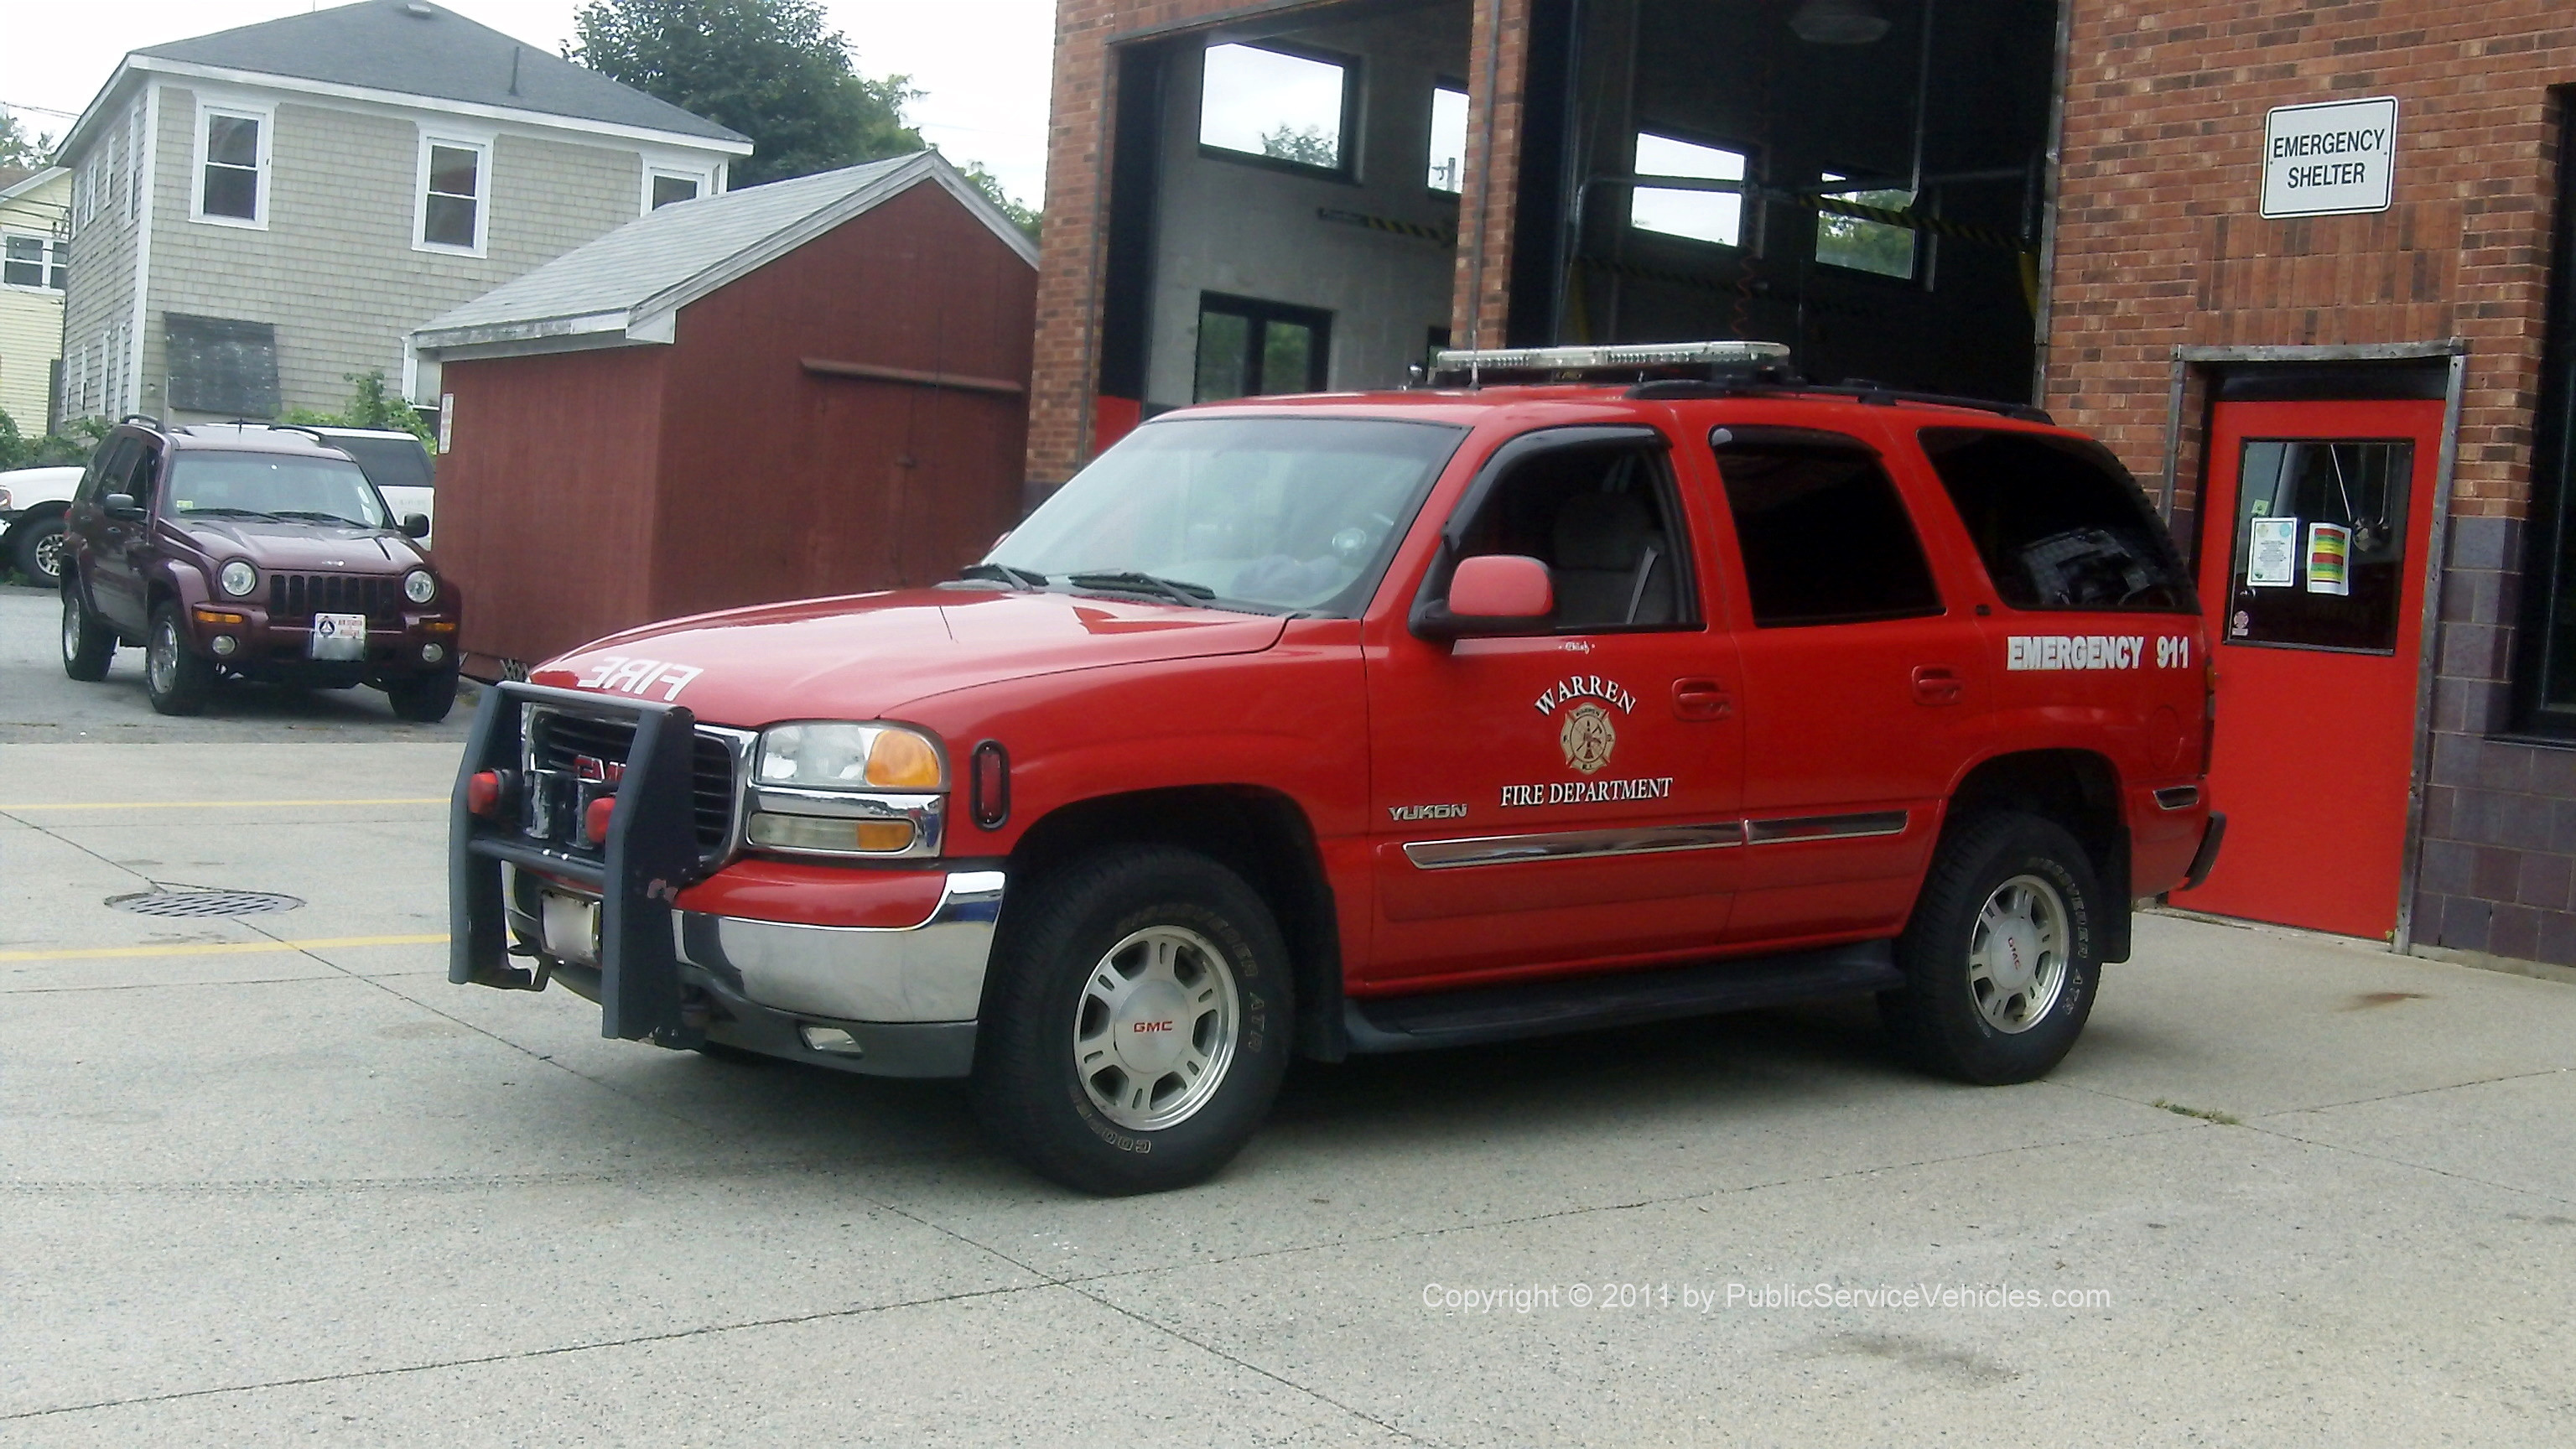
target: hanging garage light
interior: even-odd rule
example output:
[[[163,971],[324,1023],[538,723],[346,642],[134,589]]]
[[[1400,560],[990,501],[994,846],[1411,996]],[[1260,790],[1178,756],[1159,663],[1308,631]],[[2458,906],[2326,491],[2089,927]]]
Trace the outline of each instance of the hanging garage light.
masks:
[[[1790,16],[1787,24],[1802,41],[1826,45],[1865,45],[1881,40],[1890,29],[1891,21],[1869,0],[1804,0]]]

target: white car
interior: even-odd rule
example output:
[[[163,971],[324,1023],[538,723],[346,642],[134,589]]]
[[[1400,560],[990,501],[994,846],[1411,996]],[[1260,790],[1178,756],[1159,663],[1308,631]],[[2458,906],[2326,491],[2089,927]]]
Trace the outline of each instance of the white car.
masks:
[[[32,583],[50,589],[60,587],[65,511],[85,469],[77,466],[57,466],[0,472],[0,569],[11,563]]]
[[[415,515],[434,519],[434,465],[428,452],[418,438],[408,432],[326,426],[310,429],[355,460],[379,490],[397,520]]]

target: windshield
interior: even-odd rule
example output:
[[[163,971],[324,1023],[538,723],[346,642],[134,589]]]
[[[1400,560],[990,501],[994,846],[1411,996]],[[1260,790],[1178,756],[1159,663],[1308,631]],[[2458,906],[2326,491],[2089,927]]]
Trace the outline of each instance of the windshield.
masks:
[[[1381,420],[1261,417],[1167,419],[1139,428],[1080,473],[992,551],[981,571],[1014,575],[1021,581],[1194,599],[1226,606],[1350,617],[1362,607],[1433,480],[1466,435],[1457,427]]]
[[[315,522],[339,522],[366,528],[390,527],[387,510],[362,469],[342,458],[261,453],[184,453],[173,465],[168,495],[175,515],[245,515]]]

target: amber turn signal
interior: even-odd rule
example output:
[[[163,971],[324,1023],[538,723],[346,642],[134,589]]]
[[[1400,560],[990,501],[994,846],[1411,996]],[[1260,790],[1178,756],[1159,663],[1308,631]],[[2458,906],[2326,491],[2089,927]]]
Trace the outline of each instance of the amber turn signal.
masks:
[[[915,827],[905,820],[860,820],[760,812],[750,817],[746,837],[755,845],[779,849],[841,854],[860,853],[898,853],[912,846]]]
[[[247,616],[240,613],[214,609],[203,606],[195,606],[192,611],[197,622],[208,626],[240,628],[248,624]]]
[[[938,753],[927,741],[918,735],[900,729],[886,729],[877,734],[870,749],[864,776],[868,784],[888,788],[934,789],[941,783],[942,768]]]

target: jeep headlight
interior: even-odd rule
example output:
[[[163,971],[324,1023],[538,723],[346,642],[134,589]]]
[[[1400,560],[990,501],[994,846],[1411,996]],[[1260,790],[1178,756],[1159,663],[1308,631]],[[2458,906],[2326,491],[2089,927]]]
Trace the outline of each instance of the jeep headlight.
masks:
[[[235,559],[224,564],[218,573],[218,584],[224,594],[236,598],[249,596],[257,588],[258,576],[255,566],[244,560]]]
[[[415,569],[406,574],[403,581],[403,591],[406,598],[415,605],[425,605],[433,601],[438,594],[438,584],[434,575],[425,569]]]
[[[751,810],[746,828],[747,842],[756,847],[792,853],[828,855],[936,854],[947,779],[944,754],[934,736],[906,726],[875,723],[810,722],[775,726],[762,733],[755,759]]]

